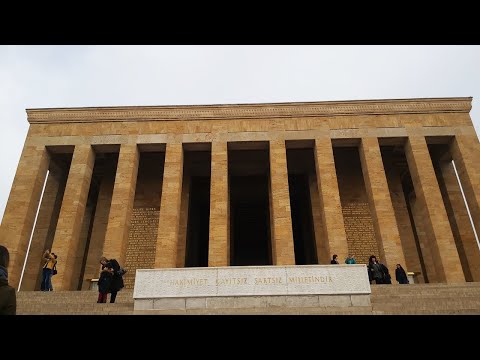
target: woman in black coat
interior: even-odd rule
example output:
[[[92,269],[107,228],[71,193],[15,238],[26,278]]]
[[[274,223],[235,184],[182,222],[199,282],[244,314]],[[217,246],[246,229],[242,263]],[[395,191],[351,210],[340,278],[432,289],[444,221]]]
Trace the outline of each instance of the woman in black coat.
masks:
[[[409,284],[409,282],[405,271],[400,264],[397,264],[396,267],[395,273],[396,277],[396,281],[397,280],[399,284]]]

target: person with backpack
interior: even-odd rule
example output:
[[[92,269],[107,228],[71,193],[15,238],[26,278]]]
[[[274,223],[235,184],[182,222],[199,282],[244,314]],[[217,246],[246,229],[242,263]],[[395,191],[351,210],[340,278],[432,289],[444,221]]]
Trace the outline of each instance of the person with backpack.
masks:
[[[53,269],[56,264],[57,261],[54,253],[51,253],[48,249],[44,252],[43,257],[43,259],[45,262],[43,266],[42,274],[41,291],[49,291],[53,290],[51,280],[53,272]]]

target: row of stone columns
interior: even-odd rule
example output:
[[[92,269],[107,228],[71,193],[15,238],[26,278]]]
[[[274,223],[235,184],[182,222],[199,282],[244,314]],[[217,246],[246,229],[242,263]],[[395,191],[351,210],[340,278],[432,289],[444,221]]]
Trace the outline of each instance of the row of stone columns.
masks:
[[[404,147],[417,199],[421,206],[438,281],[447,282],[465,281],[446,211],[444,206],[425,138],[421,136],[410,135]],[[49,156],[44,146],[30,146],[27,138],[18,167],[1,227],[1,243],[8,247],[11,254],[10,281],[14,286],[18,284],[44,180],[49,164]],[[72,265],[84,254],[79,254],[79,237],[90,185],[95,156],[91,145],[77,145],[75,148],[62,202],[52,247],[61,260],[55,282],[58,289],[74,289],[77,278]],[[382,259],[392,269],[396,263],[405,264],[405,258],[382,159],[378,138],[364,137],[359,148],[363,174]],[[321,237],[321,246],[328,254],[337,253],[341,258],[347,255],[348,250],[331,141],[329,137],[315,139],[315,159],[319,199],[322,224],[322,235],[316,234],[317,248]],[[139,158],[137,144],[122,144],[111,198],[103,250],[105,256],[119,259],[124,264],[130,219],[134,200]],[[180,223],[183,169],[183,147],[178,144],[167,144],[166,150],[155,267],[175,267],[178,263],[178,243]],[[272,257],[274,265],[290,265],[295,263],[291,217],[285,140],[270,141],[270,184],[272,231]],[[229,266],[228,155],[227,142],[212,142],[211,169],[211,200],[209,254],[209,266]],[[470,136],[458,136],[452,141],[451,152],[457,165],[477,231],[479,231],[480,213],[480,164],[476,159],[480,158],[478,140]],[[95,254],[101,254],[100,247],[96,245]]]

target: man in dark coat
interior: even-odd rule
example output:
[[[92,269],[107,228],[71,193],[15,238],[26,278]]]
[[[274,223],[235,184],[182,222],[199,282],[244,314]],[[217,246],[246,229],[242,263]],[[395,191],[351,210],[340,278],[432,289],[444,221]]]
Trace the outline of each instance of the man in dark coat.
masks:
[[[16,293],[14,288],[8,285],[8,275],[9,253],[6,247],[0,245],[0,315],[16,315]]]

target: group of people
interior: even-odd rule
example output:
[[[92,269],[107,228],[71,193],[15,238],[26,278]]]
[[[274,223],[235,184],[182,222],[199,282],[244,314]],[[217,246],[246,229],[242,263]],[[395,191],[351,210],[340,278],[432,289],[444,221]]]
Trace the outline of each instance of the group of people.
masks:
[[[102,257],[100,260],[101,267],[102,265],[100,276],[98,282],[98,289],[99,293],[97,303],[106,303],[108,293],[111,293],[110,299],[110,303],[114,303],[118,292],[124,287],[124,284],[120,266],[116,259],[112,259],[108,260],[106,257]]]
[[[367,267],[369,279],[370,283],[381,284],[391,284],[391,277],[388,268],[383,264],[378,261],[375,255],[371,255]],[[396,264],[396,268],[395,273],[396,279],[399,284],[409,284],[406,272],[400,264]],[[356,264],[356,261],[354,255],[348,255],[344,262],[347,264]],[[334,254],[332,257],[331,264],[339,264],[338,255]]]
[[[105,257],[100,258],[101,271],[98,283],[99,294],[97,303],[106,303],[108,294],[110,293],[110,303],[115,303],[117,294],[124,286],[123,278],[120,272],[120,266],[117,260],[113,259],[109,260]],[[52,276],[57,273],[56,268],[57,260],[58,256],[54,253],[47,249],[43,255],[43,262],[44,260],[41,287],[41,291],[53,291]]]

